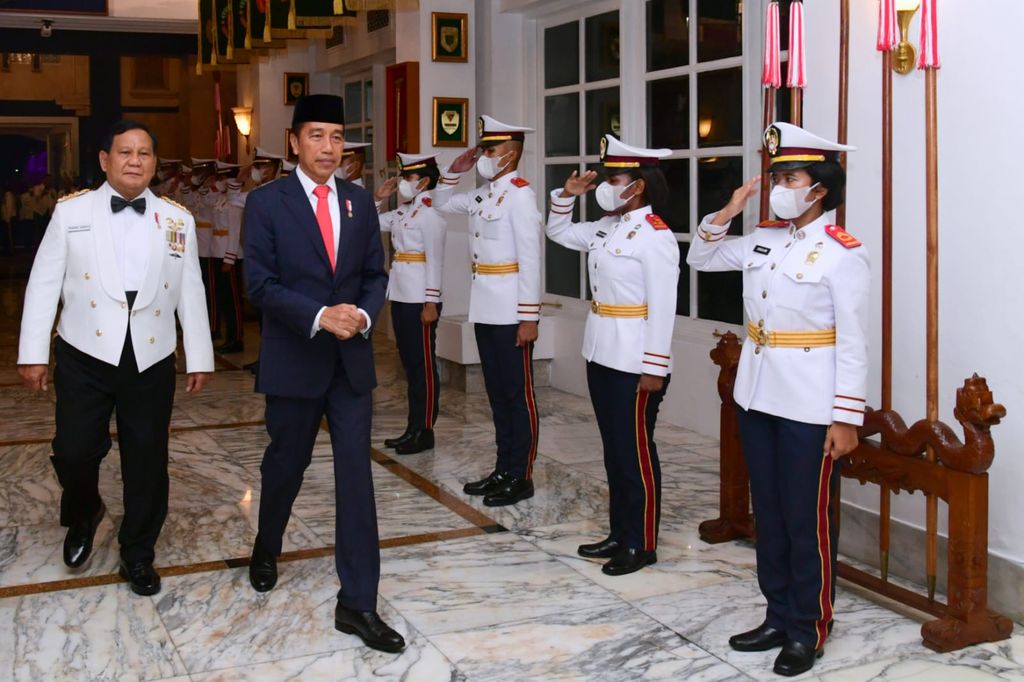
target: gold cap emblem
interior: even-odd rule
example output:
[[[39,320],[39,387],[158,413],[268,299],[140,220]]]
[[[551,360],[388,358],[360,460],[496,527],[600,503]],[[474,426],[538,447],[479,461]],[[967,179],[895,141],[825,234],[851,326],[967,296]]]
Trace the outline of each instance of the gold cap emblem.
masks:
[[[781,132],[779,128],[773,125],[768,128],[765,133],[764,139],[766,147],[770,156],[775,156],[779,149],[781,141]]]
[[[607,136],[602,136],[600,143],[599,154],[602,161],[606,158],[608,146]]]

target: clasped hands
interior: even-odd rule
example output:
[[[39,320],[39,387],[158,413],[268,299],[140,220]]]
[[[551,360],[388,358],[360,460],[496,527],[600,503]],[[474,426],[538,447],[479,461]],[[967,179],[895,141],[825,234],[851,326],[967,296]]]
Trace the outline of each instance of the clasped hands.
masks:
[[[339,304],[325,308],[320,318],[319,324],[320,328],[334,335],[340,340],[348,340],[361,333],[366,326],[366,319],[356,306],[351,304]]]

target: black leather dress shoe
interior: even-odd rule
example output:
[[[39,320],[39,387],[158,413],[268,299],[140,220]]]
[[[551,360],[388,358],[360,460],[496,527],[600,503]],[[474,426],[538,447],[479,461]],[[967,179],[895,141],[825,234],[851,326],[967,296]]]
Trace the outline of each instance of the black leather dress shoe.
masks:
[[[129,582],[131,591],[137,595],[148,596],[157,594],[161,588],[161,582],[158,574],[154,569],[152,561],[139,561],[127,562],[122,559],[119,566],[119,576]]]
[[[610,558],[614,556],[618,550],[620,546],[618,541],[609,537],[599,542],[590,544],[583,544],[579,546],[577,551],[579,555],[585,558]]]
[[[464,493],[471,495],[485,495],[496,489],[511,477],[507,474],[496,471],[494,471],[483,479],[471,482],[465,484],[463,488]]]
[[[249,568],[249,575],[250,583],[257,592],[266,592],[270,590],[276,585],[278,577],[276,556],[263,548],[257,536],[253,548]]]
[[[244,351],[244,342],[236,340],[234,341],[228,342],[215,348],[215,352],[223,354],[239,353]]]
[[[407,455],[416,454],[428,450],[433,449],[435,444],[434,438],[434,434],[432,430],[418,430],[413,434],[409,440],[399,444],[394,448],[397,455]]]
[[[607,575],[616,576],[632,573],[657,562],[656,552],[621,547],[618,551],[602,568],[602,572]]]
[[[494,507],[512,505],[526,499],[532,498],[534,494],[534,486],[532,481],[515,478],[507,478],[496,488],[486,494],[483,501],[485,506]]]
[[[391,653],[401,652],[405,647],[405,640],[399,633],[384,623],[376,612],[372,611],[362,612],[347,608],[338,603],[335,612],[335,626],[338,631],[348,634],[353,634],[361,638],[366,645],[374,649]]]
[[[412,437],[415,431],[412,427],[407,427],[406,431],[400,436],[393,438],[385,439],[384,444],[386,448],[394,448],[406,442]]]
[[[99,508],[91,517],[74,523],[68,528],[63,547],[63,559],[65,564],[70,567],[79,567],[84,564],[91,554],[95,533],[106,511],[105,505],[101,502]]]
[[[259,360],[243,365],[243,369],[248,371],[253,375],[257,374],[259,367]]]
[[[812,646],[792,640],[787,640],[783,645],[782,650],[776,659],[773,668],[775,673],[784,676],[794,676],[799,675],[811,669],[817,658],[823,656],[824,648],[815,650]]]
[[[786,639],[786,633],[770,626],[766,623],[763,623],[755,629],[732,636],[729,640],[730,647],[737,651],[750,652],[766,651],[783,645]]]

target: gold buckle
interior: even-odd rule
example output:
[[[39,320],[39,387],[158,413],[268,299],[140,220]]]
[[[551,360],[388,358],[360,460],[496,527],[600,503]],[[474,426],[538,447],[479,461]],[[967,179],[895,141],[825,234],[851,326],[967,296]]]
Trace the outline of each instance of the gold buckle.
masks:
[[[591,305],[591,311],[596,314],[599,314],[600,310],[600,306],[599,302],[595,301],[592,300]]]
[[[475,274],[478,272],[478,266],[475,262],[471,264],[471,272]]]

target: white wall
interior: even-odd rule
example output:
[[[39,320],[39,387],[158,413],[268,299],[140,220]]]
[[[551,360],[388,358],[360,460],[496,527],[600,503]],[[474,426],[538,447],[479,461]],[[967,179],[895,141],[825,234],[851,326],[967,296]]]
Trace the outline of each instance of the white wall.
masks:
[[[1014,561],[1024,561],[1024,497],[1019,492],[1024,476],[1024,389],[1018,340],[1024,338],[1024,317],[1016,314],[1024,289],[1020,275],[1020,239],[1014,215],[1014,199],[1020,196],[1017,148],[1024,95],[1017,76],[1016,29],[1024,20],[1024,4],[1017,0],[993,0],[965,3],[948,0],[938,2],[939,44],[944,67],[938,73],[940,212],[940,419],[960,430],[952,415],[956,390],[974,371],[987,378],[996,400],[1007,407],[1008,420],[993,429],[997,454],[990,472],[990,550]],[[894,75],[894,338],[893,403],[909,423],[925,416],[925,269],[924,76],[916,70],[911,76]],[[880,194],[881,56],[874,49],[877,14],[876,3],[852,3],[849,140],[860,149],[850,156],[847,228],[867,245],[873,256],[872,370],[869,401],[878,406],[880,391]],[[836,134],[838,3],[816,3],[806,9],[809,87],[806,97],[805,126],[827,136]],[[922,528],[924,524],[924,498],[902,494],[893,499],[894,517]],[[844,500],[877,511],[877,487],[844,486]],[[919,15],[910,31],[913,43],[918,44]]]

